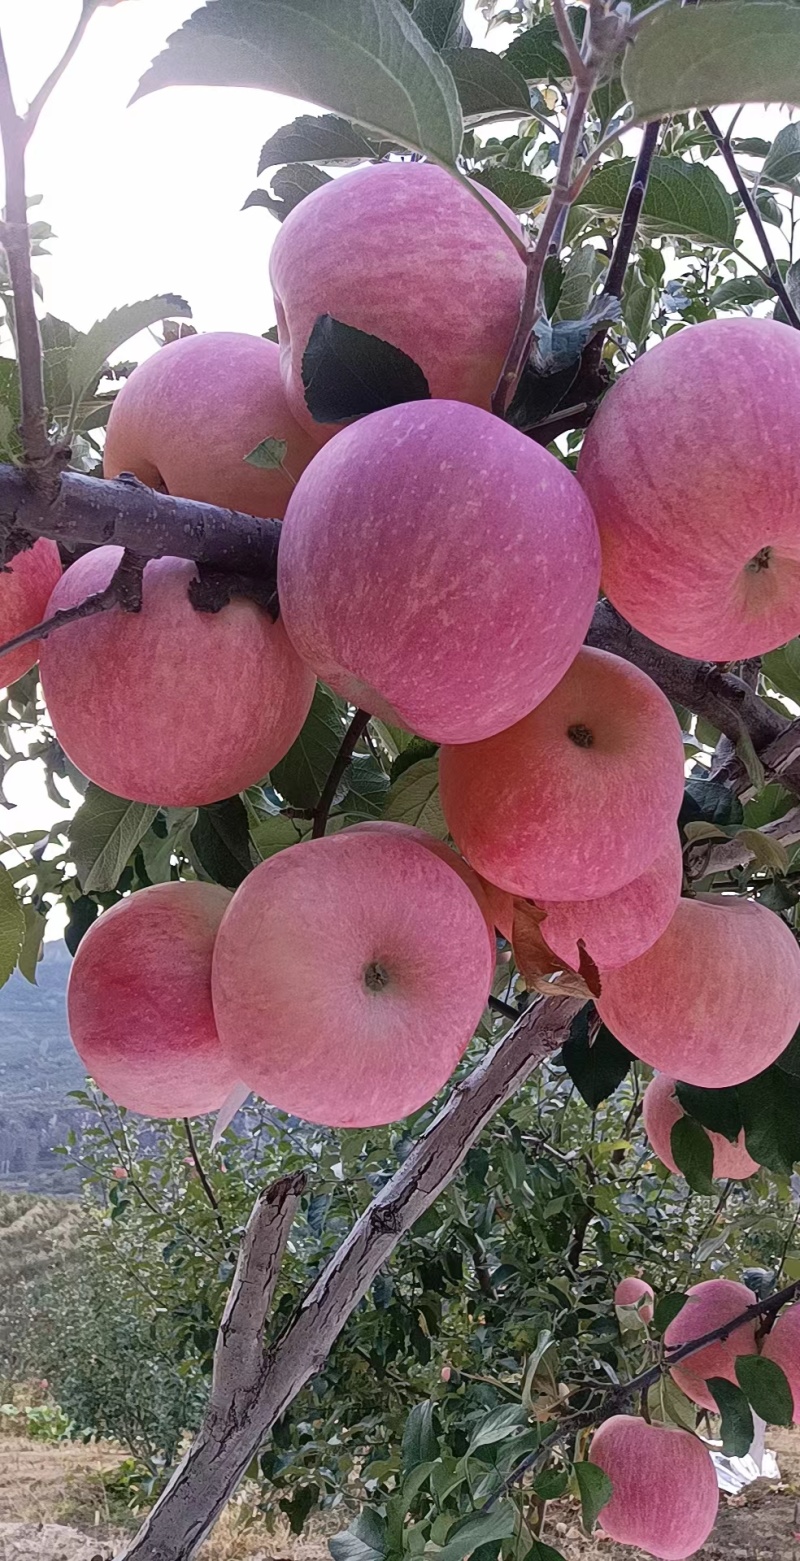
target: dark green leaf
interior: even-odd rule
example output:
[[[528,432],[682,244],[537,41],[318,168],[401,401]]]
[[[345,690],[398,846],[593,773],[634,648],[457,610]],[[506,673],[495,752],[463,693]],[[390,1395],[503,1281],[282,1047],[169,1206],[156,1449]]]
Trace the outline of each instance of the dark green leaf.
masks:
[[[578,321],[584,319],[597,284],[607,268],[606,258],[592,245],[586,245],[574,249],[564,271],[557,312],[558,321]]]
[[[796,702],[800,701],[800,639],[794,638],[782,647],[763,656],[762,661],[763,670],[778,690]]]
[[[449,49],[442,55],[453,76],[458,93],[464,118],[473,121],[486,117],[504,116],[509,113],[519,116],[529,115],[530,109],[530,94],[525,79],[510,62],[487,50],[477,49],[457,50]]]
[[[784,282],[787,294],[796,311],[800,312],[800,262],[796,261],[785,271]],[[790,323],[783,304],[778,298],[774,311],[774,318],[780,322],[786,324]]]
[[[649,334],[653,315],[658,302],[658,292],[651,282],[643,280],[634,267],[630,268],[626,279],[623,296],[623,318],[630,339],[637,349],[643,346]]]
[[[539,1540],[534,1540],[533,1544],[524,1557],[524,1561],[565,1561],[563,1554],[547,1544]]]
[[[756,195],[755,202],[763,220],[779,228],[783,225],[783,213],[781,207],[772,193],[762,188]]]
[[[409,1474],[418,1464],[429,1463],[438,1458],[439,1446],[433,1424],[433,1404],[429,1399],[414,1406],[407,1418],[402,1437],[402,1456],[404,1473]]]
[[[19,954],[18,965],[20,972],[30,984],[35,985],[38,965],[41,955],[44,936],[47,924],[47,918],[36,910],[33,905],[27,904],[23,908],[25,920],[25,934]]]
[[[302,1532],[310,1513],[317,1507],[319,1499],[319,1487],[313,1483],[295,1487],[290,1497],[281,1499],[279,1503],[279,1507],[289,1519],[290,1528],[292,1533],[298,1535]]]
[[[427,739],[412,736],[404,748],[398,753],[391,763],[390,778],[392,785],[410,767],[423,759],[435,758],[439,750],[439,745]]]
[[[239,796],[199,808],[197,819],[190,836],[191,848],[202,871],[213,882],[230,889],[235,890],[252,869],[253,861],[251,857],[247,811]]]
[[[464,0],[415,0],[412,10],[413,19],[425,37],[437,51],[452,50],[467,50],[470,42],[470,36],[463,19]]]
[[[626,101],[625,95],[619,76],[614,76],[595,90],[592,99],[592,107],[603,129],[616,117]]]
[[[462,1561],[480,1546],[491,1542],[513,1537],[517,1524],[516,1508],[513,1502],[505,1500],[496,1504],[490,1511],[477,1513],[465,1519],[448,1538],[447,1542],[437,1557],[437,1561]]]
[[[590,1535],[593,1530],[599,1513],[612,1497],[613,1485],[607,1474],[596,1464],[584,1460],[575,1464],[574,1469],[580,1495],[584,1528]]]
[[[655,157],[653,162],[640,220],[641,231],[650,238],[658,236],[680,236],[708,245],[732,246],[735,232],[734,202],[715,172],[704,164],[688,162],[679,157]],[[633,158],[622,158],[605,164],[589,177],[580,194],[573,212],[585,207],[597,216],[614,219],[622,213],[634,166]],[[729,0],[719,0],[719,5],[726,5]]]
[[[468,1454],[473,1453],[482,1447],[493,1445],[518,1437],[521,1431],[529,1425],[528,1415],[522,1405],[504,1405],[490,1413],[485,1420],[480,1423],[474,1432],[469,1445]]]
[[[64,936],[65,943],[71,955],[75,955],[82,939],[96,919],[99,913],[99,906],[95,900],[83,895],[68,903],[67,910],[68,921]]]
[[[672,1127],[670,1138],[671,1152],[678,1168],[691,1188],[697,1193],[710,1196],[714,1193],[713,1178],[713,1145],[704,1128],[690,1117],[682,1116]]]
[[[663,1334],[675,1318],[682,1311],[687,1299],[686,1293],[669,1293],[662,1296],[657,1302],[654,1310],[653,1327],[657,1333]]]
[[[368,140],[345,119],[330,114],[320,116],[302,115],[290,124],[279,129],[262,147],[257,171],[260,176],[267,168],[293,163],[350,164],[372,159],[375,155],[375,150]]]
[[[321,315],[314,325],[302,360],[302,373],[306,403],[316,422],[336,423],[409,401],[429,398],[430,390],[423,371],[409,356],[391,344],[339,321],[328,315]]]
[[[712,1377],[707,1380],[707,1385],[718,1406],[721,1418],[722,1452],[729,1457],[745,1458],[751,1446],[755,1435],[753,1415],[743,1390],[726,1379]]]
[[[288,165],[274,172],[271,177],[271,192],[259,189],[252,192],[244,202],[243,210],[265,206],[277,220],[282,221],[308,196],[331,181],[331,176],[319,168],[309,164],[296,163]]]
[[[339,806],[342,813],[378,818],[382,815],[390,785],[389,777],[371,754],[355,756],[348,767],[344,780],[347,790]]]
[[[0,987],[7,982],[15,968],[26,936],[26,922],[25,915],[17,897],[13,881],[6,867],[0,863]]]
[[[800,173],[800,124],[791,122],[781,128],[772,144],[763,164],[761,178],[765,180],[782,184],[789,183]]]
[[[714,780],[691,777],[685,783],[684,796],[678,819],[679,827],[683,828],[687,823],[702,821],[720,826],[742,823],[744,816],[742,805],[731,789]]]
[[[740,1386],[756,1414],[769,1424],[788,1427],[792,1425],[793,1415],[793,1395],[785,1374],[775,1361],[763,1356],[739,1356],[735,1363],[736,1376]]]
[[[594,1110],[611,1095],[626,1076],[632,1060],[631,1055],[604,1025],[600,1026],[592,1042],[589,1021],[591,1009],[589,1004],[575,1017],[568,1039],[562,1048],[560,1058],[584,1101]],[[546,921],[543,928],[546,932]]]
[[[564,80],[570,73],[561,44],[554,16],[548,16],[518,36],[509,47],[505,56],[528,81],[535,82]],[[578,41],[582,37],[585,14],[580,6],[571,6],[566,10],[573,33]]]
[[[319,801],[320,795],[341,745],[345,729],[346,706],[344,701],[322,684],[317,683],[310,712],[298,737],[283,759],[274,767],[271,776],[272,784],[289,805],[300,809],[313,809]]]
[[[563,1495],[569,1483],[569,1477],[567,1471],[562,1468],[551,1467],[535,1478],[532,1485],[534,1493],[542,1500],[547,1501],[557,1499]]]
[[[384,1519],[373,1509],[366,1506],[355,1519],[348,1529],[332,1537],[327,1543],[334,1561],[382,1561],[385,1553],[386,1536]]]
[[[774,297],[774,290],[754,274],[740,277],[733,277],[714,288],[709,297],[709,302],[712,308],[717,309],[726,307],[737,308],[747,307]]]
[[[784,1072],[800,1079],[800,1029],[798,1029],[784,1052],[778,1057],[775,1066]]]
[[[748,0],[716,0],[713,5],[691,6],[669,5],[654,11],[640,26],[635,42],[628,50],[623,66],[623,84],[638,119],[646,121],[696,108],[711,108],[719,104],[782,102],[800,104],[800,5],[752,2]]]
[[[741,1084],[737,1088],[745,1134],[745,1146],[755,1161],[778,1173],[790,1174],[796,1162],[800,1160],[800,1080],[774,1065],[758,1076]]]
[[[462,127],[460,107],[452,75],[399,0],[259,0],[211,0],[173,34],[140,83],[133,100],[170,85],[212,85],[260,88],[317,104],[452,167],[461,149]]]
[[[496,195],[514,211],[528,211],[549,194],[550,186],[543,180],[523,170],[515,170],[497,166],[477,172],[472,176],[475,182],[480,184]]]
[[[80,400],[86,391],[94,385],[108,359],[126,342],[141,331],[167,318],[191,318],[191,309],[184,299],[172,294],[167,294],[113,310],[106,318],[95,323],[86,334],[77,336],[72,349],[69,366],[69,385],[75,399]]]
[[[150,827],[158,811],[157,807],[129,801],[109,794],[91,783],[87,788],[84,800],[71,822],[69,833],[79,883],[85,892],[114,890],[133,852]]]
[[[285,440],[274,438],[266,438],[245,457],[247,463],[259,469],[267,469],[271,470],[280,469],[283,465],[286,457],[288,446]]]
[[[733,1143],[737,1140],[743,1126],[741,1108],[736,1087],[707,1089],[678,1082],[676,1086],[677,1097],[684,1111],[705,1129],[720,1134]]]

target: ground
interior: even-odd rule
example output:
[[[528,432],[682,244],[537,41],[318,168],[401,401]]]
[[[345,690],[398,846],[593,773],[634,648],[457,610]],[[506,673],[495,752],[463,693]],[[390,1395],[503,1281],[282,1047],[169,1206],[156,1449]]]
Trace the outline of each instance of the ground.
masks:
[[[51,1445],[5,1435],[0,1440],[0,1561],[111,1561],[120,1535],[109,1507],[101,1471],[109,1469],[120,1456],[111,1446]],[[780,1489],[751,1487],[744,1497],[722,1500],[718,1524],[711,1539],[695,1561],[800,1561],[800,1541],[793,1537],[800,1526],[796,1513],[800,1491],[800,1432],[772,1431],[768,1442],[777,1452],[783,1477]],[[259,1525],[244,1526],[231,1508],[202,1552],[199,1561],[330,1561],[323,1531],[298,1541],[283,1528],[271,1533]],[[563,1551],[566,1561],[646,1561],[644,1554],[613,1545],[602,1539],[589,1542],[581,1535],[576,1513],[568,1505],[556,1504],[548,1513],[547,1540]]]

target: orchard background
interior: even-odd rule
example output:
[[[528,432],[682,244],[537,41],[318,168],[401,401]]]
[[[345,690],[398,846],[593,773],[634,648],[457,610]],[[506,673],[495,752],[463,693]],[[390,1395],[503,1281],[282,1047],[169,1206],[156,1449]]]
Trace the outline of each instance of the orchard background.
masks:
[[[245,1475],[263,1508],[300,1531],[324,1508],[342,1513],[334,1561],[442,1554],[446,1561],[559,1561],[548,1503],[577,1496],[585,1523],[665,1557],[691,1554],[714,1522],[717,1480],[697,1431],[743,1457],[761,1420],[788,1427],[800,1403],[797,1324],[800,1121],[798,882],[800,727],[798,436],[800,131],[789,106],[800,102],[800,7],[782,0],[709,0],[699,5],[481,6],[481,18],[442,0],[210,0],[168,40],[136,93],[246,87],[299,99],[295,118],[252,152],[260,183],[245,201],[264,236],[263,300],[247,300],[253,338],[195,334],[188,303],[172,292],[117,307],[84,332],[50,313],[33,269],[54,236],[24,177],[28,143],[103,0],[84,0],[67,53],[24,108],[0,49],[5,345],[0,365],[0,596],[3,773],[33,757],[59,805],[69,785],[83,800],[52,828],[9,829],[0,842],[0,966],[33,982],[46,929],[64,923],[75,967],[70,1014],[74,1042],[98,1081],[80,1098],[94,1124],[62,1152],[82,1168],[85,1208],[12,1269],[0,1302],[0,1361],[10,1396],[34,1375],[51,1384],[45,1430],[114,1436],[131,1451],[119,1480],[135,1511],[157,1502],[124,1556],[169,1561],[193,1555]],[[598,694],[598,721],[642,695],[616,786],[596,771],[573,799],[566,742],[536,774],[503,741],[571,689],[576,667],[611,666],[618,695]],[[421,982],[399,1044],[383,1051],[340,996],[349,937],[407,908]],[[289,1017],[280,1082],[258,1026],[276,1005],[252,907],[295,872],[308,872],[304,937],[289,905],[281,1000]],[[658,464],[685,547],[677,589],[658,523],[619,563],[612,529],[629,492],[632,529]],[[493,901],[470,876],[390,824],[454,842],[500,893]],[[624,893],[663,859],[655,892],[633,896],[633,913],[572,911]],[[547,493],[535,570],[519,524],[537,486]],[[596,601],[593,519],[573,475],[589,427],[580,476],[600,522],[606,595]],[[756,539],[740,561],[752,613],[726,580],[730,535]],[[704,893],[722,894],[720,944],[703,947]],[[220,907],[205,942],[170,905]],[[158,327],[165,345],[136,373],[127,344]],[[223,893],[237,891],[214,954],[219,1046],[207,992]],[[681,1081],[658,1121],[651,1063]],[[377,957],[363,975],[377,1001],[393,977]],[[687,927],[654,979],[651,948]],[[153,618],[147,587],[161,558],[162,617]],[[579,752],[595,743],[582,715],[566,735]],[[16,598],[35,544],[43,575]]]

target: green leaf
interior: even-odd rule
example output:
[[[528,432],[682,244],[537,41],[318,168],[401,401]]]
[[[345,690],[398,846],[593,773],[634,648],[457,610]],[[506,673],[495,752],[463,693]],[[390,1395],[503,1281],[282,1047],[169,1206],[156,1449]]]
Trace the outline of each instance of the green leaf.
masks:
[[[599,1513],[613,1496],[613,1485],[607,1474],[596,1464],[584,1460],[575,1464],[574,1471],[581,1500],[583,1523],[587,1533],[592,1534]]]
[[[722,1451],[726,1456],[742,1458],[747,1454],[753,1442],[755,1431],[752,1412],[746,1396],[742,1389],[726,1379],[712,1377],[707,1380],[707,1385],[720,1410],[721,1424]]]
[[[652,1326],[657,1333],[664,1333],[671,1323],[681,1312],[687,1300],[687,1295],[683,1293],[669,1293],[660,1297],[655,1306]]]
[[[390,788],[384,812],[384,818],[413,825],[440,839],[445,839],[448,833],[439,797],[438,760],[433,757],[421,760],[410,766]]]
[[[25,932],[18,960],[18,967],[21,973],[30,984],[36,985],[36,973],[41,954],[44,935],[47,924],[47,918],[36,910],[32,904],[26,904],[23,908],[25,923]]]
[[[520,1404],[504,1405],[490,1413],[485,1420],[480,1423],[473,1434],[467,1452],[467,1457],[480,1448],[496,1444],[518,1436],[523,1428],[527,1428],[529,1424],[528,1414]]]
[[[480,1512],[465,1519],[450,1536],[447,1543],[438,1553],[435,1561],[462,1561],[481,1545],[513,1537],[517,1524],[516,1508],[513,1502],[505,1500],[498,1503],[488,1512]]]
[[[471,121],[507,115],[526,116],[530,115],[530,93],[525,79],[510,62],[487,50],[477,49],[458,50],[448,49],[442,56],[453,76],[465,120]]]
[[[506,52],[505,58],[530,82],[555,81],[563,80],[570,74],[565,55],[561,46],[556,22],[553,16],[548,16],[518,36],[511,44]],[[573,33],[578,41],[582,36],[585,14],[581,6],[571,6],[566,10]]]
[[[687,162],[679,157],[654,157],[640,220],[640,231],[650,238],[661,236],[680,236],[706,245],[732,247],[735,234],[735,213],[732,199],[717,175],[704,164]],[[619,217],[623,209],[635,164],[633,158],[623,158],[605,164],[589,177],[577,200],[574,211],[587,207],[594,215],[612,219]],[[714,10],[727,4],[729,0],[715,0]]]
[[[735,1366],[737,1379],[752,1408],[761,1419],[772,1425],[791,1427],[793,1418],[793,1395],[785,1374],[776,1362],[762,1356],[741,1356],[736,1359]]]
[[[373,1508],[365,1507],[346,1531],[332,1537],[327,1543],[334,1561],[383,1561],[386,1541],[385,1524],[383,1519]]]
[[[658,1423],[676,1426],[682,1429],[695,1432],[697,1420],[697,1408],[682,1390],[676,1384],[668,1372],[661,1375],[657,1383],[653,1384],[647,1395],[647,1406],[650,1419]]]
[[[461,148],[463,122],[453,76],[399,0],[259,0],[212,0],[185,21],[142,78],[133,100],[170,85],[209,85],[259,88],[318,104],[448,166],[454,166]]]
[[[563,1554],[544,1542],[534,1539],[532,1546],[527,1552],[524,1561],[565,1561]]]
[[[110,891],[114,889],[133,852],[149,829],[158,811],[156,807],[119,798],[90,783],[83,802],[71,821],[69,833],[78,880],[84,893]]]
[[[425,37],[437,51],[454,50],[466,51],[470,37],[463,21],[464,0],[415,0],[412,10],[413,20]]]
[[[747,1150],[756,1162],[780,1174],[790,1174],[796,1162],[800,1160],[800,1080],[774,1065],[757,1076],[737,1086]]]
[[[26,934],[26,918],[22,907],[18,901],[12,878],[6,867],[0,864],[0,987],[6,983],[16,967]]]
[[[191,831],[190,840],[195,863],[212,882],[233,890],[237,888],[252,869],[253,865],[250,849],[249,828],[247,811],[239,796],[199,808],[196,822]]]
[[[633,1057],[603,1024],[591,1040],[590,1021],[594,1011],[588,1004],[573,1021],[568,1038],[561,1050],[560,1059],[584,1101],[593,1111],[612,1094],[626,1076]],[[546,940],[546,918],[541,928]]]
[[[549,194],[550,188],[546,181],[523,170],[516,170],[498,166],[476,172],[472,177],[475,182],[480,184],[504,201],[513,211],[528,211]]]
[[[430,397],[430,389],[423,371],[411,357],[392,344],[340,321],[328,314],[317,317],[302,359],[302,375],[306,404],[316,422],[334,423],[366,415],[390,406]]]
[[[742,1114],[736,1087],[708,1089],[677,1082],[676,1093],[680,1104],[685,1112],[705,1129],[720,1134],[732,1142],[736,1141],[742,1129]]]
[[[575,321],[583,319],[598,281],[607,269],[605,257],[591,244],[574,249],[564,271],[557,311],[557,319]]]
[[[351,164],[373,159],[377,151],[366,138],[346,120],[335,115],[328,114],[319,116],[302,115],[290,124],[279,129],[262,147],[257,170],[258,176],[271,167],[293,163]]]
[[[282,468],[286,457],[288,446],[285,440],[274,438],[268,438],[260,442],[245,458],[247,463],[259,469],[273,470]]]
[[[364,815],[377,818],[381,817],[389,788],[389,779],[372,754],[354,756],[343,779],[347,789],[340,806],[342,813]]]
[[[642,22],[623,62],[622,81],[637,118],[646,121],[696,108],[710,108],[724,104],[785,102],[800,105],[800,6],[748,0],[716,0],[713,5],[691,6],[670,5],[655,11]]]
[[[285,756],[272,770],[270,779],[273,785],[289,805],[300,809],[313,809],[319,801],[320,795],[342,743],[345,730],[346,703],[321,683],[317,683],[309,714],[299,735]]]
[[[762,661],[763,671],[779,691],[800,704],[800,639],[795,638],[782,647],[763,656]]]
[[[439,1456],[439,1445],[433,1425],[433,1401],[426,1400],[413,1407],[406,1421],[403,1433],[401,1447],[404,1473],[409,1474],[417,1465],[434,1461]]]
[[[714,780],[691,777],[685,783],[684,796],[678,819],[679,827],[684,828],[690,823],[703,821],[718,826],[742,823],[744,816],[742,805],[729,788]]]
[[[713,1180],[713,1145],[704,1128],[690,1117],[683,1116],[673,1126],[670,1137],[671,1152],[678,1168],[691,1188],[702,1195],[712,1195],[714,1191]]]
[[[713,289],[709,297],[709,302],[712,308],[717,309],[726,307],[743,308],[773,298],[775,293],[772,288],[762,281],[760,277],[753,275],[731,278]]]
[[[253,845],[261,860],[265,860],[282,850],[297,844],[311,832],[311,821],[302,826],[296,821],[279,814],[263,818],[257,825],[251,827],[251,837]]]
[[[775,1065],[780,1070],[800,1079],[800,1029],[798,1029],[786,1049],[777,1059]]]
[[[761,176],[762,180],[783,184],[791,182],[800,172],[800,124],[791,121],[779,131],[772,144],[763,164]]]
[[[638,349],[642,347],[649,335],[652,319],[658,300],[658,292],[651,282],[642,280],[635,268],[631,268],[626,279],[623,297],[623,318],[629,336],[634,346]]]
[[[86,334],[78,337],[73,347],[69,367],[69,385],[75,399],[79,401],[87,390],[94,385],[108,359],[126,342],[143,330],[167,318],[191,318],[191,310],[188,304],[177,295],[167,294],[115,309],[104,319],[96,322]]]
[[[559,1499],[567,1489],[569,1482],[569,1477],[565,1468],[551,1467],[535,1478],[532,1483],[533,1490],[537,1497],[544,1501]]]
[[[280,168],[271,174],[271,191],[260,189],[252,191],[243,204],[243,210],[265,206],[277,220],[282,222],[306,197],[331,181],[331,176],[318,167],[308,164],[296,163]]]

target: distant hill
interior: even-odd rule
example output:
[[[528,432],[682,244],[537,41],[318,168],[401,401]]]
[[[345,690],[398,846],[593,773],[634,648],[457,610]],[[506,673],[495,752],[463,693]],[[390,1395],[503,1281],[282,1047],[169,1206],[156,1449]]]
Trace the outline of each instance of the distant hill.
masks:
[[[79,1127],[83,1113],[67,1099],[69,1091],[82,1087],[85,1073],[68,1037],[65,995],[71,957],[63,941],[55,940],[44,944],[44,957],[37,968],[37,985],[31,985],[17,971],[0,991],[0,1189],[63,1193],[77,1190],[78,1180],[51,1152],[53,1145],[63,1142],[69,1126]]]

